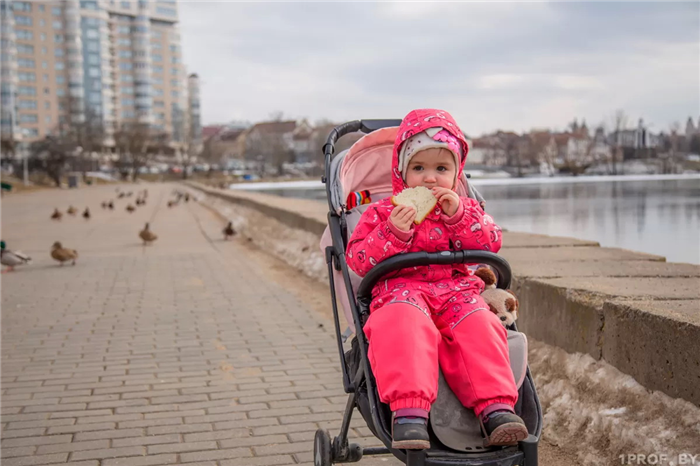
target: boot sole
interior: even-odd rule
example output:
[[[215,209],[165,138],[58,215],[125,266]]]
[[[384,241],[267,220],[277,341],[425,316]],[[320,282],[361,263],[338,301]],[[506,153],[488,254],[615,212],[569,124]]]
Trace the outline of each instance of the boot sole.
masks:
[[[498,426],[484,442],[484,447],[497,446],[508,446],[517,445],[518,442],[526,439],[529,434],[525,425],[515,422],[511,422]]]
[[[392,441],[392,449],[400,449],[421,450],[430,448],[430,442],[427,440],[404,440],[400,441]]]

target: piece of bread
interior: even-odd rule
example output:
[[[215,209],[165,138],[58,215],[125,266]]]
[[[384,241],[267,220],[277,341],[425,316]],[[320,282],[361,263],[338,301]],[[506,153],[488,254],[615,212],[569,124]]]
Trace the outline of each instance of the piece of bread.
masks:
[[[433,194],[431,190],[422,186],[411,188],[407,188],[397,195],[391,197],[391,201],[394,206],[403,205],[413,206],[416,209],[417,213],[414,223],[417,225],[421,223],[430,212],[432,212],[437,203],[437,199]]]

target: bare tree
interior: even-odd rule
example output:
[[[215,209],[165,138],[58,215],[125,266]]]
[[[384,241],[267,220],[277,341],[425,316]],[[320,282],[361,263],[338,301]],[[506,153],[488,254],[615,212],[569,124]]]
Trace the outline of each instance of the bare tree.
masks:
[[[62,176],[70,158],[71,153],[75,153],[77,147],[74,141],[63,135],[50,135],[41,140],[35,142],[30,145],[30,156],[32,160],[32,168],[43,170],[51,180],[55,183],[56,187],[60,187]]]
[[[115,141],[115,149],[118,151],[119,159],[118,165],[123,178],[128,177],[129,167],[133,170],[132,177],[134,181],[138,178],[139,172],[141,168],[147,166],[149,162],[155,154],[167,147],[167,142],[168,136],[164,133],[155,133],[148,123],[134,123],[123,123],[115,133],[114,137]]]

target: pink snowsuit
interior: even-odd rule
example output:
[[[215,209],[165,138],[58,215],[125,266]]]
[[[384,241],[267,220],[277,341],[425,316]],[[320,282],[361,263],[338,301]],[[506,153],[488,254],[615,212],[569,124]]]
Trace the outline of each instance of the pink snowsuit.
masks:
[[[404,408],[418,408],[428,411],[437,397],[438,363],[448,383],[463,405],[474,410],[477,415],[506,407],[513,407],[518,395],[509,361],[507,332],[480,296],[485,284],[463,264],[421,266],[403,270],[379,282],[374,288],[369,320],[363,328],[369,340],[369,357],[381,400],[389,404],[392,411]],[[348,265],[360,276],[364,276],[376,264],[392,256],[407,252],[475,249],[496,252],[501,248],[501,230],[473,199],[460,197],[461,203],[455,215],[447,217],[438,204],[420,225],[416,225],[408,232],[401,231],[388,220],[393,208],[390,198],[374,203],[365,211],[351,237],[346,254]],[[397,194],[407,187],[398,168],[398,158],[402,143],[412,136],[432,127],[441,127],[447,130],[463,144],[463,154],[458,173],[462,172],[468,149],[463,134],[449,114],[441,110],[426,109],[413,111],[404,118],[398,132],[393,151],[392,174],[393,193]]]

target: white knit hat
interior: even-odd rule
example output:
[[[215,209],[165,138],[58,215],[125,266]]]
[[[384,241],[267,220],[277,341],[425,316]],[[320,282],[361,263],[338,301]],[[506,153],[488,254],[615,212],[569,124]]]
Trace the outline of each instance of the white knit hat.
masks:
[[[441,127],[433,127],[412,136],[404,142],[399,153],[398,160],[398,168],[401,173],[404,180],[406,179],[406,172],[411,159],[417,152],[432,148],[439,148],[449,150],[453,155],[455,163],[456,171],[459,172],[460,165],[463,150],[457,139]]]

